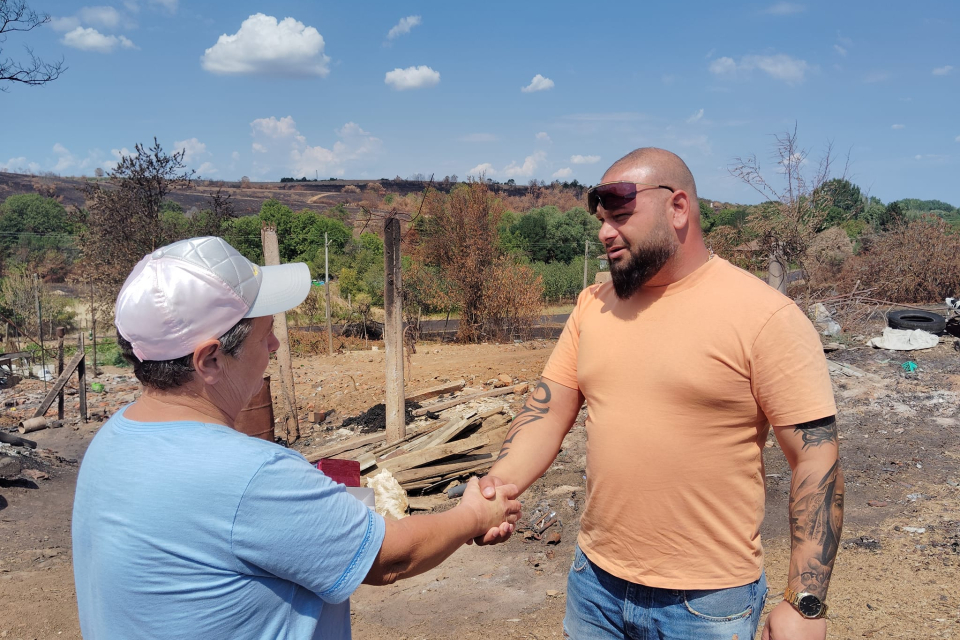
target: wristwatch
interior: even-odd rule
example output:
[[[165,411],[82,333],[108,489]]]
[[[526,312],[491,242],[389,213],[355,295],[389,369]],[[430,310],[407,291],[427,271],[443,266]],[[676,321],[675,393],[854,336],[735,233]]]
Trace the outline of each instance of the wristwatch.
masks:
[[[824,603],[816,596],[810,593],[804,592],[796,592],[787,586],[784,592],[783,600],[791,604],[805,619],[816,619],[826,617],[828,606]]]

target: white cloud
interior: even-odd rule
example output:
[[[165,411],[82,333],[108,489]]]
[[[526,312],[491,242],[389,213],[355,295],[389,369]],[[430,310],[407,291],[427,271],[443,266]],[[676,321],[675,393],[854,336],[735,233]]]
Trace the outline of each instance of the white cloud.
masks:
[[[847,55],[848,51],[843,47],[839,45],[835,44],[834,43],[833,47],[836,52],[840,55],[845,57]]]
[[[478,143],[494,142],[498,140],[498,136],[490,133],[472,133],[458,138],[459,142]]]
[[[704,110],[702,107],[701,109],[689,117],[686,122],[689,123],[695,123],[702,119],[704,114]]]
[[[721,57],[711,62],[709,66],[710,72],[719,75],[735,74],[737,67],[735,62],[732,58],[726,57]]]
[[[764,10],[762,13],[774,15],[790,15],[802,12],[806,10],[806,6],[788,2],[779,2]]]
[[[41,168],[38,163],[29,161],[26,157],[21,156],[21,157],[12,158],[7,161],[4,166],[0,167],[0,171],[15,173],[27,173],[36,174],[40,172]]]
[[[61,32],[71,31],[81,26],[80,19],[72,15],[67,17],[52,17],[48,25],[56,31]]]
[[[546,160],[546,153],[542,151],[538,151],[533,154],[526,157],[522,165],[517,165],[514,161],[503,170],[503,174],[507,177],[528,177],[532,175],[542,161]]]
[[[918,161],[922,159],[923,157],[923,156],[919,154],[914,156],[914,159]]]
[[[572,169],[568,167],[562,168],[553,173],[552,177],[556,179],[567,178],[571,177],[573,173]]]
[[[885,71],[874,71],[867,74],[864,78],[864,83],[877,83],[885,81],[889,78],[889,73]]]
[[[388,40],[394,39],[402,35],[408,34],[412,29],[412,28],[421,24],[421,16],[417,15],[413,15],[402,18],[395,26],[391,28],[387,35]]]
[[[404,90],[424,88],[437,85],[440,81],[440,73],[427,66],[420,66],[414,67],[412,66],[405,69],[397,68],[385,74],[385,83],[391,86],[396,90]]]
[[[243,21],[237,33],[230,35],[221,35],[214,46],[206,50],[201,59],[201,66],[209,72],[221,74],[274,75],[297,77],[328,76],[330,58],[324,54],[325,41],[315,27],[308,27],[291,17],[278,21],[275,17],[257,13]]]
[[[953,69],[952,65],[944,65],[946,66],[936,68],[932,70],[933,75],[937,75],[939,76],[946,75],[950,74]]]
[[[905,124],[893,124],[890,129],[896,130],[900,130],[905,128]]]
[[[109,6],[95,6],[93,7],[83,7],[77,12],[77,16],[84,24],[97,26],[109,29],[115,29],[121,24],[121,15],[119,11],[113,7]]]
[[[138,48],[125,36],[104,35],[92,28],[78,27],[64,35],[62,41],[65,45],[85,51],[93,51],[101,53],[111,53],[118,45],[122,48],[131,49]]]
[[[258,154],[254,167],[258,175],[274,175],[281,171],[296,177],[320,174],[343,175],[346,166],[379,154],[382,146],[381,141],[355,123],[349,122],[335,132],[339,139],[330,148],[309,145],[305,136],[300,133],[293,118],[288,116],[279,119],[275,117],[257,119],[251,122],[251,134],[254,139],[253,148]]]
[[[175,152],[184,151],[184,162],[188,164],[203,155],[207,154],[206,145],[195,137],[188,139],[174,142]]]
[[[255,132],[262,133],[271,138],[278,138],[299,135],[296,128],[296,124],[291,115],[280,119],[274,117],[257,119],[250,123]]]
[[[77,163],[72,153],[61,144],[60,143],[56,143],[53,148],[53,152],[57,155],[57,161],[52,170],[57,173],[61,173],[72,167]]]
[[[210,162],[204,162],[198,167],[197,172],[198,176],[204,176],[218,173],[218,171],[214,165]]]
[[[234,161],[241,159],[240,158],[240,154],[238,151],[234,151],[231,156]]]
[[[574,155],[570,157],[570,162],[574,164],[593,164],[598,162],[602,157],[595,155]]]
[[[496,174],[496,171],[491,163],[482,163],[468,170],[467,175],[476,177],[487,176],[491,176]]]
[[[792,84],[803,82],[806,72],[813,68],[806,61],[794,58],[785,54],[777,54],[769,56],[749,55],[742,57],[739,63],[728,57],[723,57],[713,61],[709,66],[709,70],[716,75],[737,75],[742,72],[747,73],[757,69],[761,70],[771,77]]]
[[[529,85],[521,88],[521,91],[527,93],[536,92],[550,89],[554,87],[554,82],[550,79],[545,77],[540,74],[536,74],[531,81]]]
[[[552,144],[552,140],[549,135],[545,132],[542,132],[542,131],[537,133],[535,137],[537,140],[544,141]]]
[[[955,142],[960,143],[960,135],[959,135],[955,138]]]
[[[150,0],[151,4],[159,6],[167,10],[172,13],[177,12],[179,0]]]
[[[121,160],[123,157],[127,157],[133,155],[131,151],[125,147],[118,149],[112,149],[111,153],[117,160]]]

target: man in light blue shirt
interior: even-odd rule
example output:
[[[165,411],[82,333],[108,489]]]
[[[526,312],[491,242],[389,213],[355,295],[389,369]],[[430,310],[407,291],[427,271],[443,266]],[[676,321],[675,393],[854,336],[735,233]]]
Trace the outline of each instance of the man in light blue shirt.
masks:
[[[73,513],[73,557],[81,629],[86,640],[139,638],[272,639],[350,638],[349,596],[361,583],[384,584],[430,570],[475,536],[501,536],[511,531],[520,513],[513,486],[504,487],[495,500],[483,499],[473,479],[457,508],[438,514],[386,521],[310,465],[300,454],[233,430],[237,415],[259,389],[270,355],[279,345],[272,328],[272,315],[301,303],[310,287],[309,270],[302,264],[262,267],[252,264],[219,237],[183,240],[146,256],[130,274],[118,297],[115,313],[119,346],[144,388],[140,398],[111,418],[94,438],[81,464]]]

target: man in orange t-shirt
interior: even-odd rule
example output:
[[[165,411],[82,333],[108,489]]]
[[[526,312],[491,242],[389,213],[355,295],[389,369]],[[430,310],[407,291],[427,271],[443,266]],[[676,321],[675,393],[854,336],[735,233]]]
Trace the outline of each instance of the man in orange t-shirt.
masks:
[[[536,389],[514,421],[496,464],[480,483],[486,493],[503,482],[527,489],[553,462],[584,401],[587,405],[587,499],[575,556],[568,580],[565,634],[573,638],[754,638],[767,593],[759,528],[764,516],[763,448],[771,425],[793,471],[790,497],[791,559],[784,600],[769,614],[762,637],[771,640],[823,639],[826,635],[825,600],[842,526],[843,490],[832,387],[819,339],[809,320],[791,299],[708,251],[702,238],[695,181],[680,157],[661,149],[643,148],[618,160],[588,194],[589,207],[602,223],[599,235],[610,260],[612,281],[583,290]],[[478,543],[502,542],[506,537],[493,530]]]

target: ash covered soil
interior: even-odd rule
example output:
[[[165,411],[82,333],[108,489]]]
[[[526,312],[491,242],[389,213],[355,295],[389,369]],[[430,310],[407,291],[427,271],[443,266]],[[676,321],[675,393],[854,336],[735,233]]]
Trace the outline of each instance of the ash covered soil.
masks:
[[[829,635],[835,638],[960,638],[960,402],[960,354],[949,337],[934,349],[903,354],[855,346],[826,354],[832,361],[854,367],[831,375],[838,403],[842,462],[846,476],[846,522],[828,601],[831,607]],[[445,639],[561,637],[567,572],[572,560],[585,489],[585,415],[582,411],[556,462],[523,497],[526,520],[539,511],[556,511],[560,521],[539,540],[516,535],[507,543],[493,548],[464,547],[438,569],[388,587],[361,587],[352,599],[354,638]],[[71,566],[70,521],[78,462],[105,417],[138,395],[138,387],[129,370],[106,368],[98,378],[106,392],[87,396],[96,419],[76,424],[77,396],[67,395],[65,427],[27,434],[39,448],[23,454],[21,478],[0,480],[0,638],[80,638]],[[322,424],[305,428],[297,448],[307,448],[342,439],[341,424],[384,402],[384,352],[380,349],[294,359],[300,413],[334,410]],[[474,388],[503,373],[528,383],[537,380],[554,342],[537,341],[520,344],[452,345],[420,344],[408,362],[407,389],[418,389],[461,378]],[[762,527],[770,592],[767,609],[776,604],[786,579],[789,550],[787,508],[791,472],[772,436],[765,451],[768,499],[766,519]],[[0,429],[14,427],[43,398],[42,382],[31,380],[0,392]],[[900,365],[910,359],[920,367],[906,378]],[[503,396],[515,412],[525,397]],[[433,509],[447,509],[453,503],[438,495]],[[369,429],[369,420],[354,421],[351,430]],[[5,452],[24,452],[1,444]],[[275,361],[267,373],[277,374]]]

